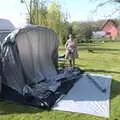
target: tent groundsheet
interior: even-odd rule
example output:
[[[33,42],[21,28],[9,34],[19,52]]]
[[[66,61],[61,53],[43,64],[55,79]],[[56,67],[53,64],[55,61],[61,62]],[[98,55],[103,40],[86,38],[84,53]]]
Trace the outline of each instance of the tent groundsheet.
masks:
[[[111,76],[97,75],[93,74],[89,74],[92,78],[98,82],[102,86],[106,88],[106,92],[101,92],[95,85],[90,78],[86,75],[85,75],[77,81],[73,87],[66,96],[64,96],[58,103],[57,102],[53,108],[54,110],[58,110],[74,112],[89,114],[108,118],[110,113],[109,100],[110,94],[111,82],[112,78]]]

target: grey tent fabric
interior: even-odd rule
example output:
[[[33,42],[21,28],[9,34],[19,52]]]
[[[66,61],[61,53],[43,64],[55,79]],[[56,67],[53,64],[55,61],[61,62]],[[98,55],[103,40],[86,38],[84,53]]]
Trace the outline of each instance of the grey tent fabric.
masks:
[[[2,90],[1,86],[2,82],[1,84],[1,75],[0,78],[0,94],[1,92],[1,88]]]
[[[15,28],[11,21],[7,19],[1,18],[0,19],[0,31],[4,31],[8,30],[6,31],[10,30],[8,31],[13,31]]]
[[[1,65],[2,87],[0,97],[5,100],[11,100],[9,101],[19,102],[23,104],[31,105],[48,109],[53,105],[54,105],[57,100],[63,94],[67,94],[67,93],[82,74],[81,70],[77,68],[70,68],[65,70],[61,70],[57,69],[58,49],[58,41],[55,32],[50,29],[38,26],[30,25],[19,29],[15,30],[4,39],[1,44],[1,57],[0,61]]]
[[[25,85],[26,84],[31,85],[29,84],[34,84],[39,82],[45,78],[48,78],[57,74],[57,72],[55,66],[55,62],[57,58],[57,54],[58,42],[56,35],[52,30],[45,28],[44,28],[37,26],[32,26],[32,25],[15,31],[10,34],[5,40],[2,45],[2,46],[4,49],[6,45],[6,49],[2,51],[9,51],[5,53],[7,54],[5,57],[4,55],[4,60],[7,61],[5,65],[4,63],[4,73],[7,79],[5,80],[7,81],[2,81],[10,87],[14,89],[15,89],[21,93]],[[15,46],[11,48],[7,45],[8,43],[15,44],[17,44]],[[26,79],[24,79],[24,75],[25,74],[26,75]],[[16,46],[18,51],[14,50],[15,49]],[[10,56],[8,57],[10,58],[6,58],[6,56]],[[23,74],[22,70],[24,70],[24,74]],[[12,59],[13,60],[8,60],[8,59]],[[19,57],[18,55],[19,52]],[[14,59],[15,57],[15,61]]]
[[[42,29],[38,31],[33,29],[33,30],[22,32],[18,34],[16,38],[16,42],[17,44],[20,57],[23,64],[23,69],[24,67],[25,74],[27,74],[27,77],[32,77],[28,79],[32,81],[27,81],[28,83],[39,82],[38,80],[42,78],[35,78],[36,76],[38,77],[42,77],[43,80],[43,78],[40,73],[42,73],[43,76],[47,78],[56,74],[57,74],[56,70],[53,64],[52,58],[54,51],[56,51],[58,43],[56,37],[54,33],[47,29],[47,30]]]
[[[0,31],[0,41],[1,41],[12,31]]]
[[[2,19],[2,18],[0,18],[0,45],[1,45],[1,43],[7,35],[15,29],[14,25],[8,20],[7,19]],[[1,76],[0,76],[0,92],[1,92],[1,87],[2,85],[1,84],[3,84],[1,83]],[[0,52],[1,53],[1,51]],[[0,67],[2,67],[0,66]],[[1,69],[1,68],[0,68]]]
[[[0,41],[1,41],[11,32],[15,29],[14,25],[11,23],[12,22],[6,19],[1,19],[0,17]]]

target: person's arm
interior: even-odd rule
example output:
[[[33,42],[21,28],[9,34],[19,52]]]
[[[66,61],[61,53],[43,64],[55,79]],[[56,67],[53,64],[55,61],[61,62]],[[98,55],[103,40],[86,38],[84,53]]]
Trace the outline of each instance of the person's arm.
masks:
[[[68,45],[68,41],[66,41],[65,47],[66,49]]]
[[[74,39],[75,48],[77,49],[77,46],[76,39]]]

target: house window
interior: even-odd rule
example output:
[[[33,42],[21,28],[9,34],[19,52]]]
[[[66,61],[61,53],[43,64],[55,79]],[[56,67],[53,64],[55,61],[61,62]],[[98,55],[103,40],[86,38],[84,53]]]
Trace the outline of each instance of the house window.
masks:
[[[111,32],[107,32],[106,34],[110,36],[111,36]]]

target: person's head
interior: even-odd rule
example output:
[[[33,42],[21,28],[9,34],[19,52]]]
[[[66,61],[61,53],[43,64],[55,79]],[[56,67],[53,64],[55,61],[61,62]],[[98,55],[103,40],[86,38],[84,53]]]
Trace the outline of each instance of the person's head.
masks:
[[[73,35],[71,34],[69,34],[69,39],[73,40]]]
[[[69,34],[69,39],[73,40],[71,41],[75,40],[75,35],[73,34]]]
[[[72,37],[72,34],[69,34],[69,39],[73,38]]]

